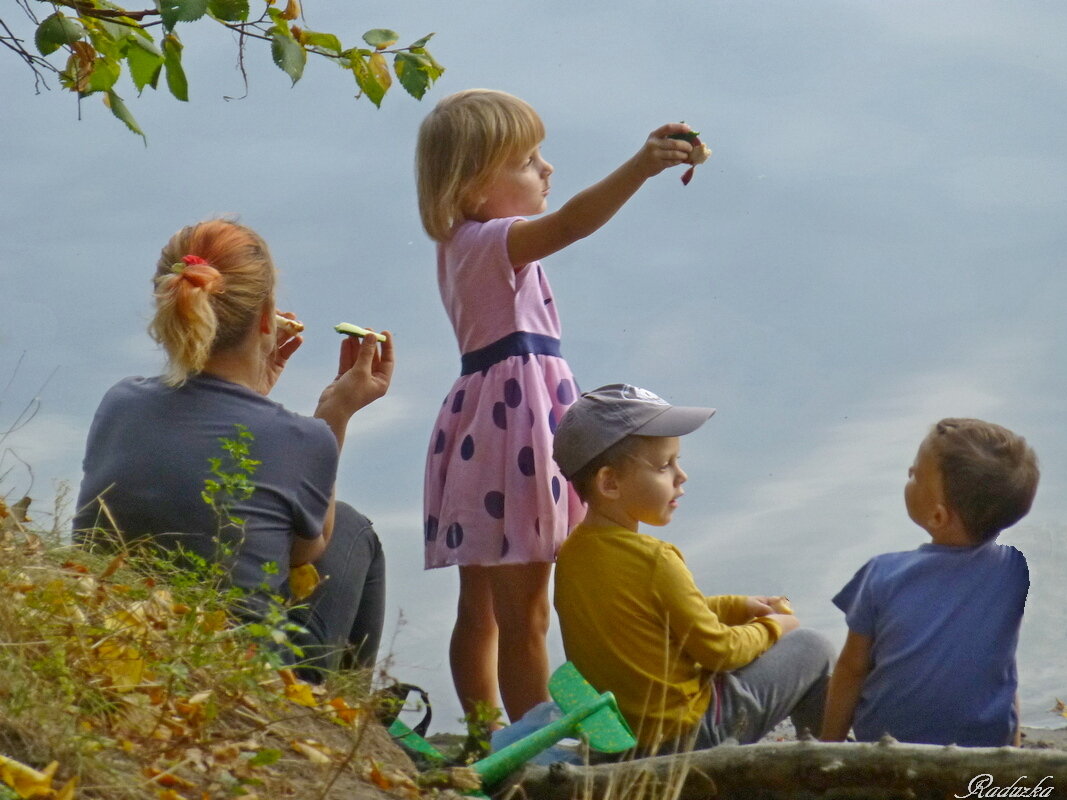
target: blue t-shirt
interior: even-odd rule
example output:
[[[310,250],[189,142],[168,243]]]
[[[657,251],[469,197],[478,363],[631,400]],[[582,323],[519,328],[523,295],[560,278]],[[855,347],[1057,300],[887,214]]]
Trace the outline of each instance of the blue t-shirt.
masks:
[[[970,548],[926,544],[913,551],[880,555],[870,560],[832,600],[845,613],[849,630],[872,638],[871,670],[866,679],[854,714],[853,729],[858,740],[875,741],[887,732],[899,741],[968,746],[1000,746],[1011,743],[1017,721],[1014,699],[1017,688],[1015,653],[1029,582],[1026,558],[1016,548],[990,542]]]
[[[74,532],[110,527],[97,499],[102,498],[125,538],[154,537],[166,547],[177,543],[209,560],[216,559],[219,519],[202,497],[206,479],[211,477],[209,458],[223,458],[222,470],[234,473],[219,439],[238,439],[238,423],[252,434],[250,457],[261,462],[252,475],[255,490],[249,499],[234,502],[231,513],[244,520],[243,535],[232,529],[226,539],[237,539],[235,557],[228,563],[232,583],[255,593],[264,582],[272,593],[285,593],[293,536],[311,539],[320,536],[336,476],[339,453],[336,439],[324,421],[296,414],[247,387],[199,374],[177,388],[165,385],[160,378],[126,378],[111,388],[101,401],[88,434]]]

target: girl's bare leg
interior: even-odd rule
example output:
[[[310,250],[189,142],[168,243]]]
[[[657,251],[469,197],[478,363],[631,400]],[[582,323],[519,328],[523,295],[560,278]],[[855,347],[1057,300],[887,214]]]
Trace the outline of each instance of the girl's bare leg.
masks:
[[[546,638],[550,619],[549,584],[551,563],[533,563],[494,566],[487,568],[499,639],[498,658],[499,685],[505,709],[511,722],[515,722],[537,704],[551,699],[547,687],[549,672]]]
[[[459,566],[460,587],[457,617],[450,644],[450,664],[455,688],[464,712],[471,715],[481,703],[497,709],[501,706],[497,681],[497,661],[498,635],[488,570],[498,568],[471,566]]]

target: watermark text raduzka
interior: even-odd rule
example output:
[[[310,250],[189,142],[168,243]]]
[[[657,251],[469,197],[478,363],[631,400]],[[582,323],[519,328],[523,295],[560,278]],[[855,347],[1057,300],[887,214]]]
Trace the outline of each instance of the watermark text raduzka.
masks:
[[[955,798],[1013,798],[1045,798],[1052,797],[1055,787],[1050,783],[1052,775],[1045,776],[1033,784],[1029,783],[1028,776],[1019,776],[1011,785],[995,786],[993,777],[989,774],[980,774],[971,779],[967,788],[968,794],[956,794]]]

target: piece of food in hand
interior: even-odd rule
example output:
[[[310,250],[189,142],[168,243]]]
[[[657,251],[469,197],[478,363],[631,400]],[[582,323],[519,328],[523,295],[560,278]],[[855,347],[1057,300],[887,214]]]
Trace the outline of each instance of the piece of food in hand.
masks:
[[[794,612],[787,597],[783,596],[772,598],[770,604],[776,613],[783,614],[794,614]]]
[[[712,153],[711,149],[706,145],[702,143],[699,137],[699,132],[695,131],[688,131],[688,132],[672,134],[667,137],[669,138],[687,141],[692,145],[692,149],[688,155],[686,162],[692,165],[681,177],[683,185],[688,185],[693,176],[695,166],[706,162]]]
[[[302,332],[305,327],[303,323],[276,313],[275,318],[276,326],[281,329],[287,334],[291,336],[295,336]]]
[[[377,340],[383,342],[387,340],[384,334],[373,332],[359,326],[348,323],[341,323],[334,326],[338,333],[362,338],[372,334]]]

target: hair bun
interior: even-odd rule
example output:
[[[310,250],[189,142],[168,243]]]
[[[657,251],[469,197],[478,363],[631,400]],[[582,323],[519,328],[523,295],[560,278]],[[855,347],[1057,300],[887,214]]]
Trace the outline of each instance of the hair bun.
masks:
[[[172,269],[182,278],[194,286],[213,293],[221,291],[222,275],[217,269],[209,264],[202,257],[191,255],[187,255],[182,258],[182,263],[175,264]]]

